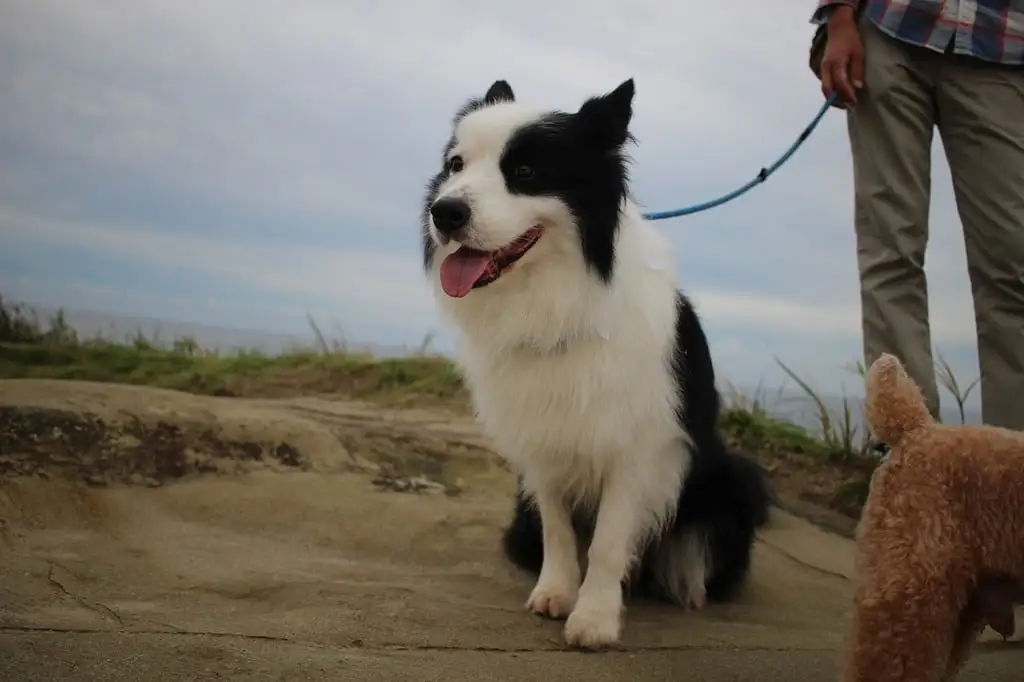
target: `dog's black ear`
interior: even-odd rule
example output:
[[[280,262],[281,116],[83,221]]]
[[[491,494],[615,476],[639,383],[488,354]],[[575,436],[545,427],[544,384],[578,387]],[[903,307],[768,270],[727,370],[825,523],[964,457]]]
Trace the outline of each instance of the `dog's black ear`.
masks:
[[[577,119],[592,142],[613,147],[622,146],[629,138],[629,125],[632,115],[632,103],[635,93],[634,81],[631,77],[609,93],[586,100],[577,112]]]
[[[514,92],[506,80],[497,80],[488,89],[484,97],[484,103],[489,105],[504,101],[507,102],[515,102]]]

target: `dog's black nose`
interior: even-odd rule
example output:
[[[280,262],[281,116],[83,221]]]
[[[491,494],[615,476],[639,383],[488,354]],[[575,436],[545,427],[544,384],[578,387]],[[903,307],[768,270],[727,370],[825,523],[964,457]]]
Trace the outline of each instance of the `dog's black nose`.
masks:
[[[451,236],[468,225],[471,215],[471,209],[466,201],[456,198],[440,198],[431,205],[430,212],[435,226],[440,233]]]

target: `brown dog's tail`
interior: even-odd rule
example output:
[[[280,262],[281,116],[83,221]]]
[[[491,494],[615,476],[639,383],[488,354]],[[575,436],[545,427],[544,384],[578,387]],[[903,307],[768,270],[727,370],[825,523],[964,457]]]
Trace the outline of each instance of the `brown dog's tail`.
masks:
[[[883,353],[871,364],[866,377],[866,398],[865,405],[867,421],[875,437],[892,447],[896,445],[904,434],[932,425],[934,421],[926,406],[923,396],[918,386],[905,372],[900,362],[895,356]]]

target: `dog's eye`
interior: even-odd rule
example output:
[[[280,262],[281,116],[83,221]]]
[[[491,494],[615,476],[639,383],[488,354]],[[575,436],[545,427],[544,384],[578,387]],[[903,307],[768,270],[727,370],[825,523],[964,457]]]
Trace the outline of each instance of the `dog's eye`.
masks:
[[[447,164],[449,173],[458,173],[462,171],[464,167],[464,162],[461,156],[456,155],[450,158]]]
[[[517,179],[524,180],[530,180],[535,176],[535,172],[533,168],[527,165],[521,165],[516,167],[514,172]]]

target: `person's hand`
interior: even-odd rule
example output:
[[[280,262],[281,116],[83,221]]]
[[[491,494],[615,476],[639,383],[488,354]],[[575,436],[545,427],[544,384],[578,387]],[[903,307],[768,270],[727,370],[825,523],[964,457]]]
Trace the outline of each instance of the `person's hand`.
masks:
[[[864,62],[863,47],[859,30],[854,17],[853,9],[847,6],[842,6],[834,10],[828,21],[828,38],[823,56],[820,75],[822,93],[826,98],[831,97],[833,93],[838,93],[835,106],[843,108],[857,104],[857,91],[863,87],[863,66]]]

